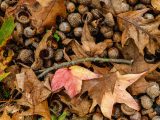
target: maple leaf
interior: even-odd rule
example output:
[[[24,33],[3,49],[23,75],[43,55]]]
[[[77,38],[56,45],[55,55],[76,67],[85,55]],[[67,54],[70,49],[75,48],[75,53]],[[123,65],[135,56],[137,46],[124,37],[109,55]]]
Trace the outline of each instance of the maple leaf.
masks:
[[[66,15],[66,8],[64,2],[64,0],[33,0],[19,0],[16,6],[11,7],[7,9],[6,14],[7,15],[15,14],[16,13],[24,6],[28,9],[31,15],[30,17],[32,25],[37,29],[37,32],[41,32],[44,28],[45,27],[49,28],[54,25],[55,25],[57,16],[61,16],[65,17]]]
[[[67,93],[71,98],[78,94],[81,90],[82,82],[82,80],[87,80],[101,77],[101,76],[90,71],[89,70],[79,66],[72,66],[68,68],[62,68],[57,70],[53,76],[51,84],[52,91],[56,91],[63,87],[66,89]]]
[[[118,72],[114,72],[106,75],[104,75],[104,78],[96,80],[89,81],[85,81],[82,88],[84,92],[85,91],[89,91],[88,92],[90,96],[93,100],[92,106],[90,110],[90,111],[98,104],[100,107],[102,112],[106,117],[111,118],[113,106],[116,103],[124,103],[130,107],[136,110],[139,110],[139,106],[138,104],[126,90],[126,88],[136,81],[143,75],[146,73],[147,72],[145,72],[138,74],[130,74],[122,75]]]
[[[82,45],[82,47],[86,53],[87,54],[90,56],[98,55],[102,54],[105,49],[110,46],[110,39],[107,39],[103,41],[96,44],[95,41],[94,37],[92,37],[88,27],[87,21],[86,23],[85,21],[82,33],[81,41]]]
[[[158,40],[160,37],[160,30],[158,28],[160,24],[160,17],[158,17],[151,21],[152,20],[148,20],[142,17],[144,13],[146,13],[149,9],[147,8],[145,9],[135,11],[131,11],[119,14],[117,17],[118,17],[118,23],[121,30],[125,27],[124,31],[123,29],[121,44],[122,42],[122,46],[124,46],[129,37],[130,38],[134,39],[134,41],[138,48],[140,53],[143,55],[144,55],[144,48],[147,47],[149,52],[153,54],[155,54],[155,52],[160,46],[160,42]]]
[[[114,67],[115,69],[116,67],[116,71],[117,70],[122,74],[128,74],[133,73],[135,74],[140,73],[144,71],[148,70],[148,74],[149,73],[156,69],[160,64],[160,62],[155,64],[149,64],[146,62],[145,62],[144,58],[139,52],[138,48],[135,44],[133,40],[129,40],[131,41],[128,41],[128,45],[126,45],[122,48],[121,52],[125,60],[126,59],[132,59],[134,61],[132,65],[120,64],[116,64],[115,62]],[[141,78],[132,85],[130,87],[131,92],[133,95],[137,95],[141,93],[145,93],[146,90],[149,85],[149,83],[143,78]]]

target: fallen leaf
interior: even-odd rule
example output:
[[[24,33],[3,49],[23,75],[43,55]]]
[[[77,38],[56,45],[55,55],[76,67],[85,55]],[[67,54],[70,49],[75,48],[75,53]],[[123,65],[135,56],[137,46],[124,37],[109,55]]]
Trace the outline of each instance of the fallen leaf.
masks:
[[[160,11],[160,0],[151,0],[151,4],[155,9]]]
[[[49,95],[52,92],[46,88],[43,84],[43,83],[38,80],[36,75],[35,74],[32,69],[23,68],[21,73],[16,75],[17,81],[17,82],[21,80],[22,80],[21,83],[19,83],[20,88],[23,90],[23,96],[26,101],[27,102],[32,105],[36,105],[40,103],[46,99]],[[22,83],[23,82],[25,83]]]
[[[95,41],[94,37],[92,37],[88,27],[87,22],[85,22],[84,25],[82,33],[81,41],[82,45],[82,47],[86,53],[87,54],[90,56],[92,56],[101,55],[104,51],[104,50],[110,46],[110,39],[107,39],[103,41],[96,44]]]
[[[88,114],[89,112],[89,110],[91,106],[91,100],[89,100],[86,98],[81,99],[80,97],[76,97],[71,99],[69,97],[65,96],[60,96],[61,101],[66,104],[66,105],[70,107],[70,111],[73,113],[77,114],[78,116],[82,117]]]
[[[144,13],[145,13],[149,10],[148,8],[140,10],[132,11],[131,11],[119,14],[118,17],[118,23],[121,30],[124,28],[122,35],[122,41],[121,39],[122,46],[124,46],[126,42],[129,38],[132,38],[134,41],[139,50],[139,51],[143,56],[144,54],[144,48],[147,47],[149,52],[153,54],[155,54],[155,52],[160,46],[159,37],[160,39],[160,30],[158,28],[160,24],[160,17],[158,17],[151,21],[152,20],[148,20],[142,17]]]
[[[30,16],[31,22],[33,26],[37,29],[37,32],[39,32],[43,30],[45,28],[49,28],[49,30],[51,26],[55,25],[57,16],[61,16],[65,17],[66,15],[66,10],[64,2],[64,0],[44,0],[46,1],[40,0],[19,0],[16,6],[11,7],[8,9],[7,10],[6,15],[9,15],[17,13],[19,10],[25,6],[29,11],[31,15]]]
[[[1,35],[0,40],[0,49],[1,51],[2,47],[4,47],[8,41],[15,27],[14,18],[13,17],[9,17],[5,20],[4,21],[0,29],[0,37]]]
[[[6,110],[5,109],[1,117],[0,116],[0,120],[11,120],[11,118],[8,114]]]
[[[40,103],[36,105],[32,108],[30,108],[30,109],[26,111],[21,113],[21,115],[26,116],[35,115],[39,115],[43,117],[44,119],[45,120],[50,120],[51,119],[50,110],[49,109],[47,100],[46,100],[44,101],[43,101]]]
[[[152,64],[147,64],[149,63],[145,62],[144,57],[140,54],[138,49],[134,42],[132,41],[134,40],[130,40],[129,42],[128,40],[128,45],[125,45],[121,51],[122,55],[123,53],[124,59],[132,59],[134,61],[132,65],[118,64],[114,64],[114,69],[115,67],[117,71],[118,70],[121,74],[129,74],[133,73],[135,74],[140,73],[144,71],[148,70],[148,74],[149,73],[156,69],[160,63]],[[140,79],[132,85],[129,87],[132,94],[132,95],[136,95],[141,93],[145,93],[147,86],[148,88],[149,83],[143,78]],[[142,86],[143,86],[143,88],[139,88]]]
[[[61,68],[57,70],[53,76],[51,83],[51,87],[53,92],[54,92],[62,88],[63,87],[65,88],[68,95],[72,98],[76,95],[81,91],[82,81],[83,80],[88,80],[101,77],[101,76],[92,72],[85,68],[78,66],[72,66],[68,68]]]
[[[113,72],[115,73],[111,73],[104,76],[104,78],[96,80],[89,81],[85,81],[83,85],[82,89],[86,89],[86,92],[87,90],[89,95],[93,100],[92,106],[90,110],[91,111],[97,104],[99,105],[104,116],[108,118],[111,118],[113,106],[116,103],[123,103],[136,110],[138,110],[140,109],[138,104],[126,90],[126,88],[136,81],[143,75],[147,72],[145,72],[137,74],[130,74],[122,75],[118,72]]]

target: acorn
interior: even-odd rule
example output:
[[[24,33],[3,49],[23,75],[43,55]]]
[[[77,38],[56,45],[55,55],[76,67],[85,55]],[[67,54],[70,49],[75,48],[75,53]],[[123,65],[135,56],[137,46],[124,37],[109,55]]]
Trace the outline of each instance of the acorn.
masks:
[[[113,29],[110,27],[106,26],[102,26],[100,29],[100,31],[103,35],[105,38],[112,38],[113,34]]]
[[[122,36],[120,32],[114,32],[113,37],[113,41],[116,42],[121,42],[121,38]]]
[[[6,9],[10,6],[5,2],[7,1],[2,1],[1,6],[0,6],[2,11],[6,11]]]
[[[92,120],[103,120],[103,115],[99,113],[95,113],[92,117]]]
[[[130,116],[130,120],[141,120],[141,113],[137,111],[132,115]]]
[[[125,117],[120,117],[116,120],[129,120]]]
[[[82,35],[83,28],[81,27],[78,27],[74,28],[74,35],[77,37],[81,37]]]
[[[67,11],[71,13],[75,11],[76,7],[74,3],[72,2],[68,2],[66,6],[67,10]]]
[[[33,61],[33,51],[28,49],[22,49],[19,54],[18,56],[18,60],[19,58],[22,62],[27,63],[32,63]]]
[[[40,40],[36,37],[32,37],[34,38],[30,38],[26,39],[24,45],[25,43],[25,47],[26,46],[32,45],[34,42],[38,42]]]
[[[57,31],[55,32],[59,35],[62,40],[66,39],[66,35],[62,32],[61,31]]]
[[[18,11],[15,16],[17,21],[23,24],[26,24],[30,22],[30,13],[26,10],[22,9]]]
[[[140,0],[141,3],[146,4],[150,4],[151,2],[151,0]]]
[[[16,27],[15,27],[18,34],[18,35],[22,35],[24,31],[23,25],[21,23],[17,22],[15,23],[16,25]]]
[[[78,6],[78,11],[80,14],[84,14],[84,13],[89,11],[88,7],[82,4]]]
[[[63,57],[63,49],[57,49],[55,53],[55,61],[60,61]]]
[[[142,107],[146,109],[150,109],[152,107],[153,103],[153,101],[146,95],[143,96],[139,99],[141,99],[141,103]]]
[[[150,13],[146,13],[145,15],[144,13],[144,18],[148,20],[153,20],[154,19],[154,15]]]
[[[147,8],[144,4],[137,4],[134,8],[134,10],[139,10]]]
[[[82,23],[81,19],[81,15],[78,13],[72,13],[68,15],[68,21],[71,25],[72,27],[76,27],[80,25]]]
[[[6,3],[10,5],[13,5],[17,3],[19,1],[17,0],[5,0]]]
[[[91,4],[92,0],[77,0],[79,4],[87,5]]]
[[[155,98],[158,96],[159,96],[160,92],[159,84],[155,82],[152,82],[151,85],[152,86],[150,86],[146,89],[146,93],[152,98],[154,99]]]
[[[136,111],[125,104],[121,104],[121,108],[122,112],[126,115],[133,115]]]
[[[67,22],[62,22],[59,26],[59,30],[65,33],[67,33],[71,31],[71,27],[69,23]]]
[[[137,0],[127,0],[127,1],[130,5],[134,5],[139,1]]]
[[[112,13],[108,12],[110,13],[108,13],[102,16],[106,17],[105,18],[104,21],[109,27],[111,27],[115,26],[115,23]]]
[[[158,114],[157,113],[156,111],[153,112],[148,114],[149,118],[151,119]]]
[[[32,28],[34,27],[28,26],[30,27],[26,27],[24,30],[24,35],[29,38],[34,36],[36,33],[36,29]]]
[[[100,10],[96,9],[92,9],[91,12],[96,20],[97,19],[98,19],[102,17],[102,14]]]
[[[83,14],[82,17],[82,21],[85,22],[85,21],[89,23],[90,22],[92,21],[93,17],[92,13],[91,12],[87,12]]]
[[[108,52],[108,57],[111,58],[115,59],[119,57],[119,50],[117,48],[113,47],[109,49]]]
[[[141,111],[142,115],[146,115],[150,113],[154,112],[153,108],[148,109],[146,110],[147,109],[143,110],[142,109],[142,113]]]
[[[155,116],[151,119],[154,120],[160,120],[160,116]]]
[[[40,57],[43,59],[49,59],[53,57],[54,52],[52,48],[50,47],[47,48],[42,50],[41,49],[39,56]]]

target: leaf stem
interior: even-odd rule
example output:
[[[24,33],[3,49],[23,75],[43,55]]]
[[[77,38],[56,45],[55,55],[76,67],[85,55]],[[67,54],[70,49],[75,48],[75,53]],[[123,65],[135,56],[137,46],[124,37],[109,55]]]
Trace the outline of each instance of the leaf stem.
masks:
[[[133,60],[118,59],[114,59],[104,58],[100,58],[96,57],[96,58],[91,57],[89,58],[85,58],[79,59],[72,61],[68,62],[64,62],[60,64],[56,64],[53,66],[43,70],[41,74],[37,76],[39,77],[37,78],[40,78],[44,76],[49,72],[53,70],[60,69],[58,68],[66,67],[74,65],[85,62],[90,62],[88,61],[93,62],[98,62],[96,61],[107,62],[119,63],[128,64],[132,64],[133,62]]]

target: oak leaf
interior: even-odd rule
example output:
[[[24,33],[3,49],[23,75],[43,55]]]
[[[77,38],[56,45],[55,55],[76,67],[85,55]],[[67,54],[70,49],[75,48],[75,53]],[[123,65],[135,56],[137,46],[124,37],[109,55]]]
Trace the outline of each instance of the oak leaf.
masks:
[[[143,18],[143,14],[147,12],[149,9],[147,8],[145,9],[139,10],[122,13],[117,16],[118,18],[118,23],[121,30],[123,30],[121,44],[122,42],[122,46],[124,46],[127,40],[130,38],[134,39],[134,41],[139,50],[139,51],[143,56],[144,54],[144,48],[146,47],[150,53],[155,54],[155,51],[160,47],[160,43],[158,39],[160,38],[160,31],[158,27],[159,27],[160,23],[160,17],[155,18],[154,20],[150,20]]]
[[[151,4],[155,9],[160,11],[160,0],[151,0]]]
[[[93,100],[92,106],[90,110],[91,111],[97,104],[99,105],[104,116],[111,118],[113,106],[116,103],[124,103],[130,107],[136,110],[138,110],[140,109],[138,104],[126,90],[126,88],[136,81],[143,75],[145,74],[145,72],[137,74],[131,74],[121,75],[118,71],[116,72],[105,75],[104,74],[104,78],[96,80],[88,81],[84,81],[83,88],[82,86],[83,91],[87,90],[89,95]]]
[[[78,94],[81,90],[82,82],[82,80],[88,80],[101,77],[101,76],[90,71],[89,70],[79,66],[72,66],[68,68],[62,68],[57,70],[53,76],[52,78],[51,87],[53,92],[54,90],[54,92],[62,88],[63,87],[65,88],[67,93],[71,98]]]
[[[30,16],[31,22],[33,26],[37,29],[37,32],[39,32],[43,30],[45,28],[51,28],[51,26],[55,25],[56,21],[56,17],[59,16],[66,16],[66,10],[64,2],[64,0],[19,0],[16,6],[12,7],[8,9],[7,10],[6,15],[9,15],[17,13],[21,8],[26,7],[29,11],[31,15]]]

